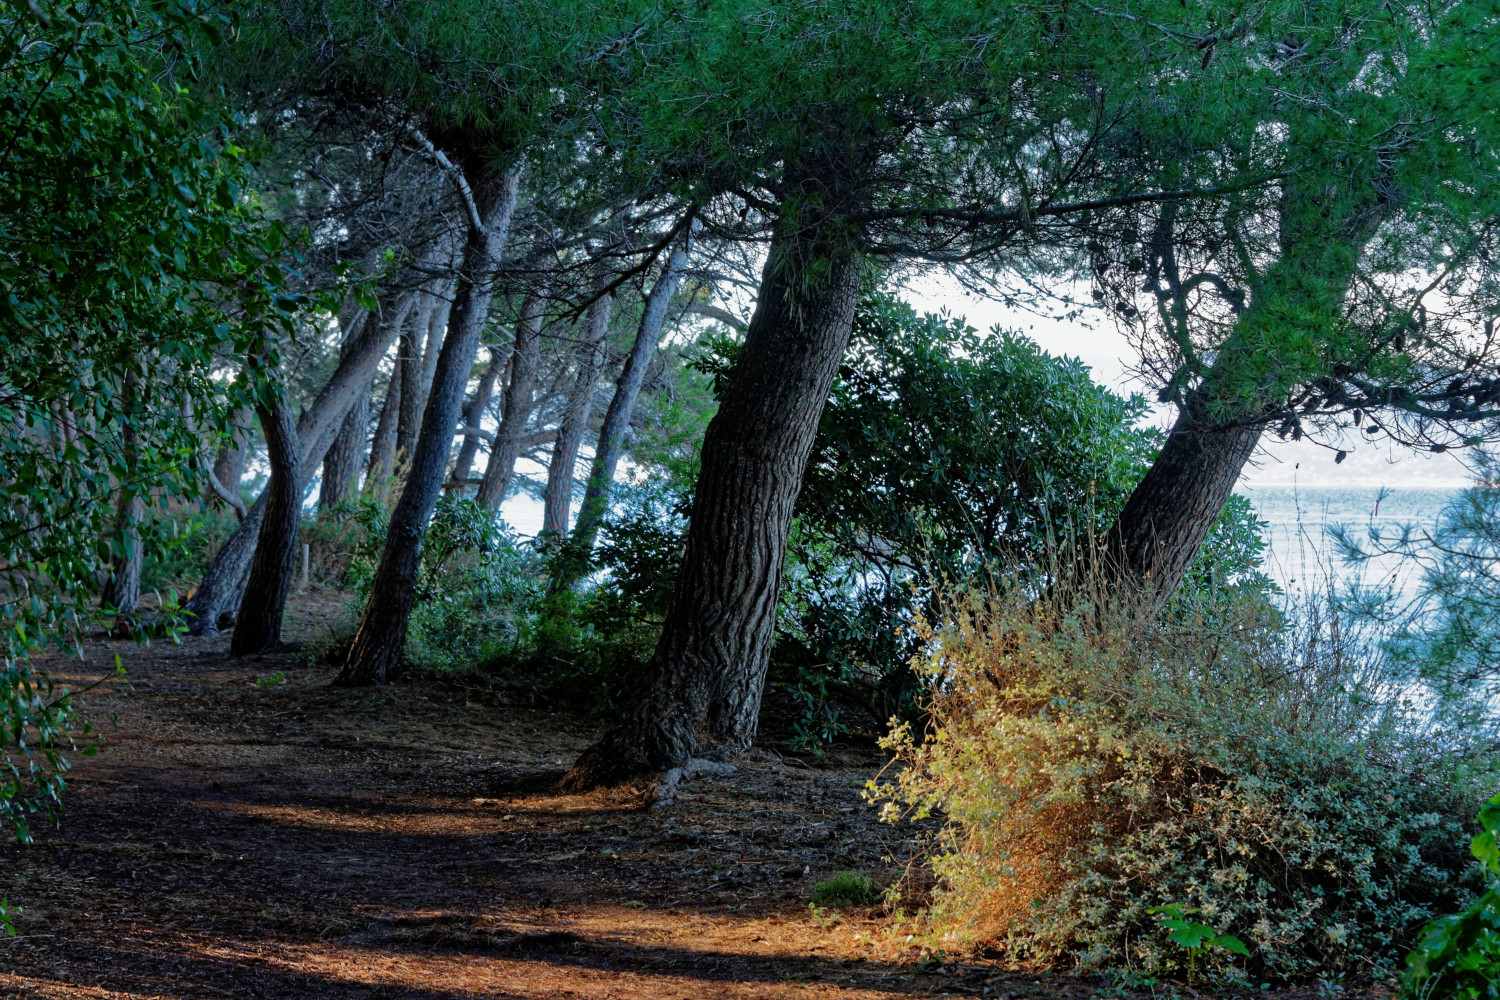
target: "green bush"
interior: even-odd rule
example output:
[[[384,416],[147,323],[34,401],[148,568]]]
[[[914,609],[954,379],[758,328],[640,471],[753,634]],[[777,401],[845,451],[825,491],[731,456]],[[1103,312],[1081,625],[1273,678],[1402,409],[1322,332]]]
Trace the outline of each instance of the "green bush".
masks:
[[[1186,971],[1185,955],[1151,911],[1172,905],[1248,945],[1247,958],[1220,949],[1201,957],[1208,971],[1225,978],[1288,979],[1393,969],[1425,920],[1463,905],[1476,887],[1471,864],[1450,849],[1495,773],[1494,760],[1468,732],[1434,730],[1430,719],[1406,707],[1366,635],[1312,607],[1295,628],[1263,617],[1263,601],[1194,619],[1187,611],[1147,626],[1131,609],[1030,603],[1013,593],[958,598],[941,624],[921,630],[933,728],[924,742],[903,726],[888,741],[908,768],[872,790],[888,817],[943,815],[949,826],[932,864],[940,884],[925,920],[942,947],[1002,947],[1012,959],[1157,974]]]
[[[1411,996],[1434,1000],[1493,1000],[1500,997],[1500,882],[1495,881],[1500,877],[1500,795],[1491,798],[1479,814],[1478,820],[1484,831],[1471,842],[1471,852],[1480,862],[1490,884],[1484,894],[1463,912],[1438,918],[1423,929],[1418,946],[1407,958],[1406,989]]]
[[[528,642],[542,592],[542,560],[518,540],[511,530],[473,501],[448,495],[440,498],[425,538],[414,609],[409,620],[404,656],[408,667],[440,673],[466,671],[511,656]],[[351,588],[350,625],[364,608],[390,520],[387,509],[378,497],[365,497],[345,510],[346,520],[338,530],[352,548],[345,576]]]

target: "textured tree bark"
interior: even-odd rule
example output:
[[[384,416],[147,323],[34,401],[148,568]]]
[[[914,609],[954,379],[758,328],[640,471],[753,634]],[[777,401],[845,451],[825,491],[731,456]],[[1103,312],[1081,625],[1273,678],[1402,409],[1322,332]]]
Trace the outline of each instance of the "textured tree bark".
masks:
[[[593,303],[587,313],[584,336],[578,352],[578,372],[559,423],[558,436],[553,447],[543,501],[543,534],[559,537],[567,532],[577,458],[591,413],[594,389],[606,359],[606,338],[612,299],[603,297]]]
[[[203,578],[183,606],[190,615],[189,633],[193,635],[208,635],[231,627],[247,581],[269,495],[268,491],[263,491],[250,506],[244,518],[217,551]]]
[[[490,174],[480,183],[471,184],[484,226],[471,226],[463,252],[449,331],[439,357],[432,388],[404,488],[392,514],[385,546],[371,586],[371,595],[347,659],[335,683],[345,685],[380,683],[400,664],[409,617],[415,602],[417,579],[425,531],[442,486],[454,432],[493,295],[493,274],[518,200],[519,176],[515,172]]]
[[[1207,417],[1207,402],[1196,392],[1179,414],[1156,460],[1133,492],[1105,540],[1104,551],[1108,561],[1107,578],[1124,580],[1143,590],[1152,608],[1159,608],[1176,591],[1234,489],[1261,436],[1264,425],[1253,420],[1217,426]]]
[[[360,392],[367,392],[369,383],[396,330],[386,322],[366,324],[355,346],[350,349],[311,406],[298,420],[297,437],[302,449],[299,480],[304,483],[311,478],[343,424],[344,418]],[[194,635],[210,634],[231,624],[246,584],[268,497],[264,490],[216,555],[202,581],[184,606],[191,615],[189,630]]]
[[[474,392],[465,404],[461,414],[464,427],[479,427],[485,412],[489,405],[500,374],[508,364],[511,345],[491,347],[489,361]],[[454,482],[462,483],[469,478],[479,446],[479,436],[467,433],[463,438],[451,477]]]
[[[533,409],[543,315],[543,302],[539,295],[529,295],[522,303],[516,326],[510,364],[510,375],[504,395],[502,416],[475,501],[489,511],[496,511],[503,501],[514,474],[514,468],[524,444],[527,422]]]
[[[371,386],[367,385],[357,395],[324,459],[318,505],[318,517],[323,518],[333,516],[333,509],[346,500],[356,490],[359,471],[363,466],[370,411]],[[341,360],[352,350],[370,318],[369,311],[350,304],[339,318],[345,332]]]
[[[636,336],[603,421],[585,493],[571,540],[573,549],[586,554],[592,550],[601,524],[608,510],[608,499],[639,394],[657,346],[666,315],[691,249],[691,229],[689,236],[672,254],[645,301]]]
[[[238,610],[229,652],[234,657],[265,651],[279,644],[286,599],[294,569],[302,499],[301,457],[296,424],[285,398],[278,398],[273,407],[257,407],[267,445],[270,476],[265,492],[267,499],[248,579]]]
[[[737,747],[753,740],[774,628],[774,619],[791,516],[823,407],[851,333],[862,265],[845,228],[833,220],[806,215],[782,221],[763,273],[756,310],[717,412],[707,430],[684,555],[665,626],[640,692],[600,741],[584,753],[563,784],[578,789],[683,764],[696,748],[695,730],[707,713],[715,735]]]
[[[121,552],[112,559],[110,575],[102,592],[100,604],[102,608],[122,614],[134,612],[139,602],[143,564],[143,550],[138,526],[145,513],[144,499],[132,492],[121,496],[117,524],[117,536]]]
[[[369,459],[364,488],[366,492],[383,491],[396,470],[397,450],[396,441],[402,386],[399,370],[392,370],[374,434],[371,441]]]
[[[400,391],[395,446],[395,464],[398,469],[404,467],[411,456],[417,434],[424,397],[422,378],[424,341],[437,306],[436,300],[424,294],[422,298],[424,303],[414,314],[413,321],[398,340],[397,361],[393,377],[400,377]]]
[[[319,492],[318,511],[320,518],[335,516],[332,511],[356,492],[359,470],[363,465],[370,410],[370,397],[368,391],[359,396],[348,413],[324,460],[322,479]]]

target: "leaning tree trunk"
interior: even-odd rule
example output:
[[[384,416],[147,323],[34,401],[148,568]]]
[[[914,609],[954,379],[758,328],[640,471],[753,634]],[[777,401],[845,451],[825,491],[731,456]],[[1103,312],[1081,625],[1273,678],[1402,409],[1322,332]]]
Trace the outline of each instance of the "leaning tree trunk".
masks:
[[[561,418],[548,469],[548,478],[543,497],[543,534],[559,538],[567,531],[577,457],[591,414],[594,389],[606,359],[606,338],[612,299],[604,295],[591,305],[587,314],[584,339],[579,348],[578,372]]]
[[[415,410],[419,420],[424,412],[435,374],[437,362],[451,313],[452,297],[453,290],[450,282],[440,282],[434,294],[436,303],[430,315],[427,328],[418,388],[418,403]],[[413,431],[413,438],[420,430],[420,424]]]
[[[1196,392],[1179,414],[1156,460],[1133,492],[1104,541],[1103,550],[1107,560],[1106,579],[1126,580],[1145,593],[1149,607],[1158,608],[1176,591],[1227,502],[1262,435],[1264,424],[1254,419],[1217,425],[1206,416],[1207,404]]]
[[[772,245],[751,324],[716,413],[707,430],[684,554],[667,619],[642,689],[600,741],[584,753],[566,780],[567,787],[582,788],[682,764],[696,749],[694,731],[708,713],[715,734],[735,746],[745,746],[753,739],[773,635],[775,614],[791,517],[821,413],[851,333],[861,268],[847,231],[833,219],[805,217],[785,220]]]
[[[397,438],[400,416],[402,381],[400,374],[402,357],[408,342],[403,330],[414,307],[415,293],[407,292],[398,302],[389,318],[392,332],[398,340],[397,360],[393,368],[370,447],[365,486],[367,492],[383,490],[395,472],[397,459]]]
[[[424,341],[432,315],[436,308],[436,302],[424,294],[427,303],[414,315],[414,320],[398,341],[397,362],[392,378],[399,378],[400,392],[395,440],[395,464],[397,468],[404,467],[411,455],[417,434],[421,414],[419,408],[423,403],[423,391],[421,385],[423,363],[422,352]]]
[[[392,514],[385,546],[371,586],[371,594],[345,664],[335,682],[342,685],[381,683],[400,662],[410,614],[415,602],[417,579],[425,531],[441,490],[453,436],[493,294],[493,275],[518,200],[519,174],[512,172],[487,178],[485,183],[475,185],[483,225],[471,226],[463,253],[449,331],[441,350],[430,395],[403,490]]]
[[[586,556],[593,548],[600,526],[608,510],[608,499],[639,394],[658,343],[667,312],[689,255],[692,229],[688,237],[672,254],[645,301],[635,340],[624,366],[598,436],[598,442],[585,493],[571,540],[571,547]]]
[[[369,381],[395,335],[396,329],[389,323],[367,323],[355,346],[342,357],[338,366],[309,409],[298,419],[297,438],[302,448],[299,482],[308,481],[324,458],[357,395],[368,392]],[[264,490],[220,549],[184,607],[191,614],[190,633],[195,635],[210,634],[231,625],[246,584],[268,498],[268,492]]]
[[[469,483],[469,477],[478,449],[480,436],[477,432],[491,399],[500,374],[506,367],[509,360],[511,345],[492,347],[489,364],[485,368],[477,386],[462,410],[462,419],[464,426],[462,443],[456,460],[451,480],[461,494]]]
[[[270,476],[265,492],[267,498],[248,580],[237,614],[229,652],[234,657],[262,652],[279,644],[286,599],[294,569],[302,498],[301,457],[296,424],[285,398],[278,398],[272,407],[257,407],[268,450]]]
[[[369,420],[371,388],[367,385],[356,397],[324,459],[318,504],[318,517],[323,518],[333,516],[334,509],[344,502],[356,488],[359,472],[363,462]],[[342,314],[339,319],[345,330],[344,345],[340,357],[347,355],[370,319],[369,310],[360,309],[351,317]]]
[[[501,506],[513,476],[516,462],[524,445],[526,425],[533,409],[543,314],[543,302],[540,296],[530,294],[522,303],[516,326],[510,364],[510,376],[504,395],[502,415],[476,499],[485,510],[493,512]]]
[[[397,434],[402,386],[399,371],[393,370],[389,379],[386,392],[371,442],[364,489],[368,492],[382,491],[395,472],[397,457]]]
[[[1386,209],[1374,190],[1357,191],[1354,199],[1335,189],[1305,189],[1293,184],[1281,200],[1281,257],[1263,273],[1248,307],[1241,313],[1228,340],[1217,349],[1212,367],[1185,401],[1164,446],[1103,541],[1103,581],[1123,587],[1150,612],[1158,611],[1178,589],[1252,456],[1266,423],[1277,415],[1288,416],[1287,401],[1298,386],[1328,373],[1320,367],[1267,374],[1264,359],[1306,354],[1305,343],[1287,352],[1287,341],[1315,341],[1345,323],[1344,300],[1357,269],[1361,249],[1374,234]]]

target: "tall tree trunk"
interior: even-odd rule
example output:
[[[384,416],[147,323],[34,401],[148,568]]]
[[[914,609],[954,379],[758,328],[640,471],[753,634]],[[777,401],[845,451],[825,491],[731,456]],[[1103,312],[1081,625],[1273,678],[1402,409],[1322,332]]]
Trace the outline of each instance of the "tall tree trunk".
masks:
[[[402,386],[398,364],[397,368],[392,371],[371,443],[365,485],[365,492],[383,491],[396,470],[397,454],[397,436]]]
[[[324,459],[318,504],[318,517],[323,518],[332,516],[333,509],[345,501],[356,488],[360,469],[363,465],[369,418],[371,388],[367,386],[356,397]],[[370,311],[350,303],[338,319],[345,332],[341,353],[341,360],[352,349],[370,316]]]
[[[453,290],[452,281],[445,281],[440,283],[436,292],[436,304],[430,316],[426,334],[426,341],[423,351],[419,390],[419,404],[415,409],[419,419],[424,412],[436,371],[437,362],[451,313]],[[414,432],[414,437],[420,430],[419,425]]]
[[[746,746],[753,738],[774,629],[774,620],[790,522],[822,410],[850,336],[862,268],[848,231],[834,219],[807,214],[782,220],[764,270],[755,313],[715,415],[707,430],[683,559],[664,628],[641,690],[598,744],[586,751],[565,781],[570,788],[583,788],[642,772],[681,765],[696,749],[694,731],[707,713],[715,735],[734,746]]]
[[[302,500],[301,457],[296,424],[284,396],[278,398],[272,407],[257,407],[267,445],[270,476],[265,492],[267,499],[248,579],[239,607],[230,646],[230,655],[239,656],[262,652],[279,644],[286,599],[294,569]]]
[[[1291,377],[1268,369],[1263,360],[1283,356],[1288,342],[1316,341],[1345,322],[1344,301],[1359,264],[1360,251],[1374,235],[1387,209],[1377,190],[1358,190],[1352,199],[1342,190],[1303,187],[1294,181],[1283,196],[1281,207],[1281,257],[1261,275],[1229,338],[1216,350],[1213,364],[1197,387],[1188,393],[1163,448],[1104,539],[1105,579],[1144,595],[1147,608],[1155,612],[1176,592],[1248,463],[1269,419],[1286,412],[1287,401],[1300,384],[1327,373],[1319,368],[1298,371]],[[1161,257],[1174,270],[1168,246]],[[1306,354],[1305,342],[1290,354]]]
[[[369,323],[361,333],[355,346],[341,358],[340,363],[313,403],[297,422],[297,438],[301,448],[300,482],[308,481],[321,463],[358,395],[368,392],[368,385],[397,330],[389,323]],[[227,626],[232,621],[245,587],[269,495],[264,489],[241,522],[216,554],[198,587],[184,606],[192,616],[189,629],[193,635],[210,634]]]
[[[470,227],[460,266],[450,330],[441,350],[432,388],[402,494],[392,514],[385,546],[371,586],[371,594],[347,660],[336,682],[345,685],[381,683],[401,661],[409,617],[415,601],[417,579],[425,531],[442,486],[454,432],[493,294],[493,276],[518,199],[518,173],[488,175],[474,190],[483,225]]]
[[[416,294],[410,291],[403,294],[395,303],[391,312],[386,314],[392,335],[398,342],[397,354],[371,444],[365,486],[366,491],[383,490],[395,472],[397,460],[397,437],[400,415],[402,382],[401,373],[401,359],[408,349],[409,342],[405,332],[408,319],[414,310]]]
[[[529,295],[522,303],[515,331],[510,363],[510,376],[505,391],[502,414],[476,500],[485,509],[493,512],[501,506],[513,476],[516,462],[523,447],[527,422],[533,409],[544,305],[540,295]]]
[[[430,295],[422,294],[423,306],[415,312],[412,322],[398,340],[397,363],[393,377],[399,376],[400,392],[395,447],[395,463],[398,468],[404,467],[410,458],[416,439],[421,412],[419,408],[424,404],[424,393],[422,388],[423,346],[437,303]]]
[[[116,527],[116,539],[119,551],[112,557],[110,575],[101,595],[101,606],[123,614],[134,612],[139,601],[143,567],[143,554],[139,526],[145,514],[144,502],[135,489],[122,480]],[[138,436],[133,422],[139,395],[140,376],[132,369],[126,374],[123,391],[123,401],[127,415],[122,441],[127,475],[134,473],[138,458]]]
[[[690,228],[688,237],[675,249],[645,300],[634,343],[625,363],[598,436],[598,442],[585,493],[571,540],[572,548],[585,555],[592,550],[601,524],[608,511],[608,500],[640,391],[658,343],[666,315],[691,249],[691,237],[694,230]]]
[[[102,592],[100,604],[102,608],[122,614],[134,612],[139,602],[143,565],[143,552],[139,529],[139,525],[145,514],[145,504],[140,496],[123,488],[119,505],[116,532],[116,540],[119,550],[112,559],[109,578]]]
[[[370,395],[368,391],[360,394],[347,415],[324,460],[323,473],[319,494],[318,511],[320,519],[332,516],[334,509],[356,491],[359,472],[364,463],[370,410]]]
[[[567,530],[578,454],[591,414],[594,389],[606,359],[606,339],[612,298],[605,296],[595,301],[588,310],[583,341],[579,346],[578,371],[559,424],[557,439],[553,447],[543,501],[543,534],[560,538]]]
[[[507,366],[512,345],[490,347],[490,360],[484,371],[474,392],[465,404],[462,413],[462,420],[465,428],[479,428],[485,412],[489,405],[500,374]],[[465,432],[455,464],[451,481],[458,484],[465,484],[469,478],[479,445],[479,435]],[[463,492],[463,485],[458,488]]]

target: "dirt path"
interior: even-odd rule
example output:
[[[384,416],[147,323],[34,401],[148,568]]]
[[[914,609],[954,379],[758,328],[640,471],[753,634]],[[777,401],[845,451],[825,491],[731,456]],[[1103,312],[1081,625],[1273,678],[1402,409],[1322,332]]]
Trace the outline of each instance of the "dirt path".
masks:
[[[870,755],[801,766],[762,752],[729,778],[695,780],[665,809],[645,812],[628,792],[558,795],[550,787],[594,733],[589,719],[412,682],[354,694],[327,687],[332,671],[283,655],[230,661],[226,636],[143,649],[121,642],[95,645],[85,663],[53,663],[55,674],[74,683],[99,676],[119,651],[134,690],[91,696],[93,716],[120,715],[99,757],[78,762],[63,829],[42,831],[30,847],[0,846],[0,893],[22,908],[18,938],[0,940],[0,997],[514,998],[861,998],[957,995],[1006,997],[1094,995],[1099,981],[1004,974],[979,966],[922,964],[876,909],[821,918],[808,910],[807,893],[816,881],[845,868],[881,874],[905,848],[860,799],[859,790],[878,762]],[[308,635],[334,610],[329,599],[298,604],[296,628]]]

